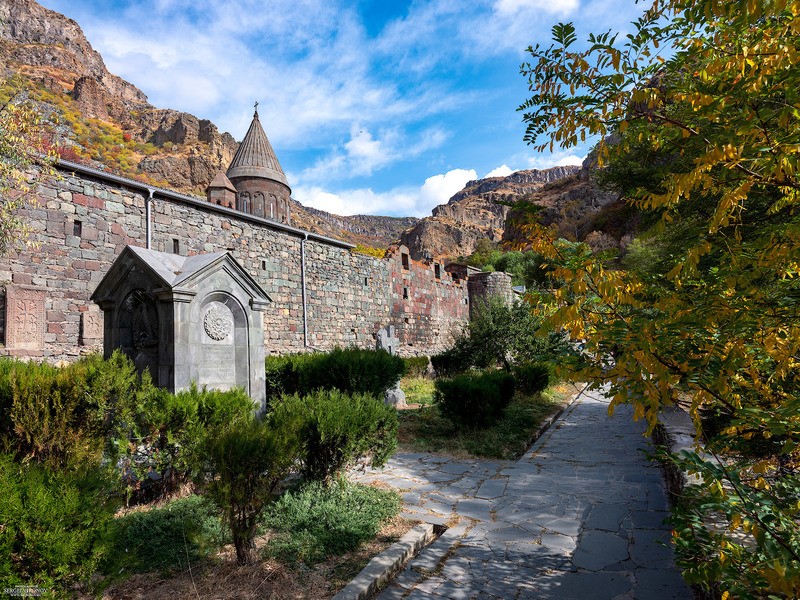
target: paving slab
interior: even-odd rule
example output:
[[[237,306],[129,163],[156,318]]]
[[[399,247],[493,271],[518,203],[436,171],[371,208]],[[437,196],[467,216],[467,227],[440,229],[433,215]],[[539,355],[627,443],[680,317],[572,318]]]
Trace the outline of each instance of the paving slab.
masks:
[[[615,417],[607,416],[609,400],[601,392],[582,393],[517,462],[468,460],[419,453],[395,455],[382,470],[353,475],[355,480],[387,482],[402,492],[406,513],[433,522],[459,523],[422,552],[378,598],[382,600],[432,598],[490,600],[510,598],[546,600],[586,599],[601,600],[644,598],[656,600],[691,600],[692,594],[675,567],[668,526],[662,524],[669,510],[660,470],[647,461],[644,453],[652,449],[644,435],[645,425],[633,422],[629,407],[617,407]]]

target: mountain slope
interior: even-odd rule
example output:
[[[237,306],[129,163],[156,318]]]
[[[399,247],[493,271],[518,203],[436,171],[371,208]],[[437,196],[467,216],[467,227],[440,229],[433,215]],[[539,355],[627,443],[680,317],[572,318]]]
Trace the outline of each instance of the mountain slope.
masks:
[[[433,209],[432,216],[424,219],[401,235],[401,242],[407,246],[413,258],[420,259],[429,256],[437,259],[465,257],[472,253],[479,239],[486,238],[498,242],[503,238],[507,217],[513,203],[541,189],[546,184],[576,175],[581,169],[576,166],[562,166],[544,170],[528,170],[518,171],[504,177],[495,177],[467,182],[464,189],[452,196],[448,202]]]

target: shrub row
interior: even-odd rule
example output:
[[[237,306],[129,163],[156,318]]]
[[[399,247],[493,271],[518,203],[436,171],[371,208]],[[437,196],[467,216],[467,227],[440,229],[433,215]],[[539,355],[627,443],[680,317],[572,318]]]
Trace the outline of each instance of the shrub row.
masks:
[[[327,353],[302,354],[268,357],[265,362],[267,387],[267,397],[271,400],[283,394],[295,394],[306,395],[318,389],[336,389],[347,394],[370,394],[379,397],[396,383],[405,372],[405,362],[400,358],[382,350],[365,350],[352,347],[343,349],[338,347]]]
[[[305,477],[329,482],[353,460],[369,454],[377,465],[385,461],[395,447],[397,413],[372,394],[317,390],[308,399],[298,395],[289,396],[264,417],[257,417],[252,400],[241,390],[220,391],[191,389],[175,395],[153,386],[147,374],[140,379],[131,361],[118,352],[107,361],[92,355],[64,368],[0,359],[0,495],[4,500],[0,513],[0,575],[5,581],[47,584],[61,591],[90,576],[108,549],[107,523],[125,495],[163,492],[193,477],[221,513],[227,516],[240,561],[249,560],[255,523],[284,477],[300,461]],[[341,350],[328,357],[311,356],[308,360],[314,367],[302,373],[304,385],[318,387],[326,381],[347,388],[383,389],[397,379],[403,368],[402,360],[377,351],[350,361],[354,352]]]
[[[449,379],[436,380],[435,400],[444,416],[459,424],[469,427],[486,427],[499,418],[514,395],[514,377],[502,371],[494,371],[478,374],[462,374]]]
[[[286,413],[299,416],[301,421],[301,472],[303,479],[328,483],[351,462],[362,457],[368,457],[375,466],[382,466],[395,449],[398,423],[396,410],[370,394],[345,394],[336,390],[319,390],[304,396],[295,395],[283,397],[276,407],[275,412],[281,414]]]
[[[447,379],[440,379],[435,382],[435,393],[434,398],[444,416],[459,424],[471,427],[485,427],[491,425],[500,417],[512,398],[516,389],[527,395],[534,395],[546,389],[550,380],[550,370],[547,365],[537,364],[524,364],[514,367],[514,375],[501,371],[463,374]]]

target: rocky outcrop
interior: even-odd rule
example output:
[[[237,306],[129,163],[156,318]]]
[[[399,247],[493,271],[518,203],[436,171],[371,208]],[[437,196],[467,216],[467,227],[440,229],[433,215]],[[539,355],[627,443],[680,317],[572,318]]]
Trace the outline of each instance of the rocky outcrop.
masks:
[[[512,208],[507,217],[505,230],[502,238],[504,242],[516,247],[523,246],[530,233],[526,230],[526,224],[534,220],[539,224],[554,228],[559,237],[575,241],[583,241],[594,232],[602,231],[619,240],[629,228],[627,223],[618,227],[610,221],[630,218],[626,211],[617,211],[620,216],[614,216],[610,210],[618,205],[619,194],[600,188],[592,179],[591,172],[596,168],[589,157],[575,174],[546,184],[535,191],[522,197],[527,202],[540,208],[534,215],[524,205]],[[610,243],[606,237],[596,235],[591,239],[596,246],[601,243],[606,246]],[[609,216],[609,223],[602,223],[604,214]]]
[[[135,167],[141,173],[186,193],[201,193],[219,170],[226,168],[238,146],[230,133],[220,133],[214,124],[189,114],[167,109],[158,109],[148,103],[146,95],[135,86],[108,71],[100,54],[94,50],[75,21],[43,7],[32,0],[0,0],[0,64],[5,65],[6,73],[24,76],[62,98],[66,93],[74,100],[74,106],[83,118],[97,120],[112,124],[137,141],[151,144],[160,150],[159,154],[142,157]],[[88,141],[79,137],[72,128],[60,127],[66,138],[61,144],[82,148]],[[113,171],[118,166],[112,163],[101,166]],[[75,126],[61,115],[60,122]],[[123,176],[136,174],[122,171]]]
[[[0,39],[13,43],[4,45],[3,53],[8,61],[31,66],[46,67],[75,75],[72,84],[83,75],[93,78],[111,95],[123,101],[141,104],[148,102],[145,94],[133,85],[108,71],[100,54],[92,48],[76,21],[41,6],[32,0],[1,0],[0,5]]]
[[[465,257],[472,253],[479,239],[487,238],[493,241],[500,241],[503,237],[510,206],[519,199],[540,189],[548,183],[575,176],[582,170],[577,165],[540,170],[527,170],[515,172],[507,176],[468,181],[464,189],[452,196],[447,203],[433,208],[432,217],[426,218],[401,236],[401,242],[408,247],[412,257],[418,260],[426,256],[438,259]]]
[[[440,218],[424,218],[414,227],[401,235],[401,244],[407,246],[412,257],[418,260],[431,257],[437,260],[448,258],[466,257],[472,254],[479,240],[488,237],[486,228],[466,223],[460,223]],[[500,240],[498,236],[492,239]]]

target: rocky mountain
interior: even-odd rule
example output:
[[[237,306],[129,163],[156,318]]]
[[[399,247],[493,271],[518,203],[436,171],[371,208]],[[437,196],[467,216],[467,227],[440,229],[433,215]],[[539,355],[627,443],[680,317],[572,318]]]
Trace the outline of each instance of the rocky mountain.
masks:
[[[211,121],[183,112],[151,106],[145,94],[134,85],[109,72],[100,54],[92,48],[77,22],[29,0],[0,0],[0,102],[20,92],[38,103],[44,116],[53,124],[53,142],[63,157],[189,194],[204,196],[205,188],[219,170],[227,168],[239,145],[229,133],[220,131]],[[507,176],[472,181],[426,219],[363,216],[342,217],[293,203],[292,219],[295,226],[371,248],[385,248],[399,240],[410,248],[413,258],[469,256],[480,238],[498,241],[515,237],[506,224],[510,207],[499,202],[512,203],[522,198],[533,197],[546,208],[543,214],[553,221],[575,223],[584,206],[590,213],[609,201],[590,184],[588,177],[580,178],[577,167],[557,167],[552,169],[520,171]]]
[[[0,60],[4,66],[7,88],[23,89],[31,98],[49,106],[45,112],[54,123],[58,123],[57,134],[59,146],[67,158],[96,163],[125,175],[145,178],[157,184],[165,184],[185,193],[201,193],[217,171],[233,158],[237,145],[231,134],[219,132],[213,123],[174,110],[157,108],[148,103],[146,95],[134,85],[109,72],[100,54],[94,50],[75,21],[43,7],[32,0],[0,0]]]
[[[503,177],[493,177],[468,182],[464,189],[452,196],[448,202],[433,209],[431,217],[423,219],[401,236],[401,242],[408,246],[411,256],[418,259],[428,256],[438,259],[452,258],[469,256],[474,250],[478,240],[484,238],[499,242],[506,238],[508,216],[514,203],[540,193],[537,203],[541,202],[552,207],[561,206],[567,199],[553,197],[542,191],[563,182],[572,181],[589,195],[594,194],[594,204],[601,205],[611,201],[592,185],[587,176],[581,177],[582,167],[574,166],[560,166],[543,170],[528,170],[518,171]]]
[[[206,186],[220,169],[226,169],[239,146],[228,132],[220,132],[213,122],[187,113],[152,106],[144,93],[134,85],[109,72],[100,54],[92,48],[77,22],[42,6],[32,0],[0,0],[0,74],[4,80],[0,96],[7,98],[20,91],[39,103],[45,116],[53,123],[59,151],[63,157],[189,194],[204,196]],[[341,217],[294,203],[293,224],[322,234],[363,245],[384,248],[397,241],[402,230],[415,224],[417,219],[364,216]]]

